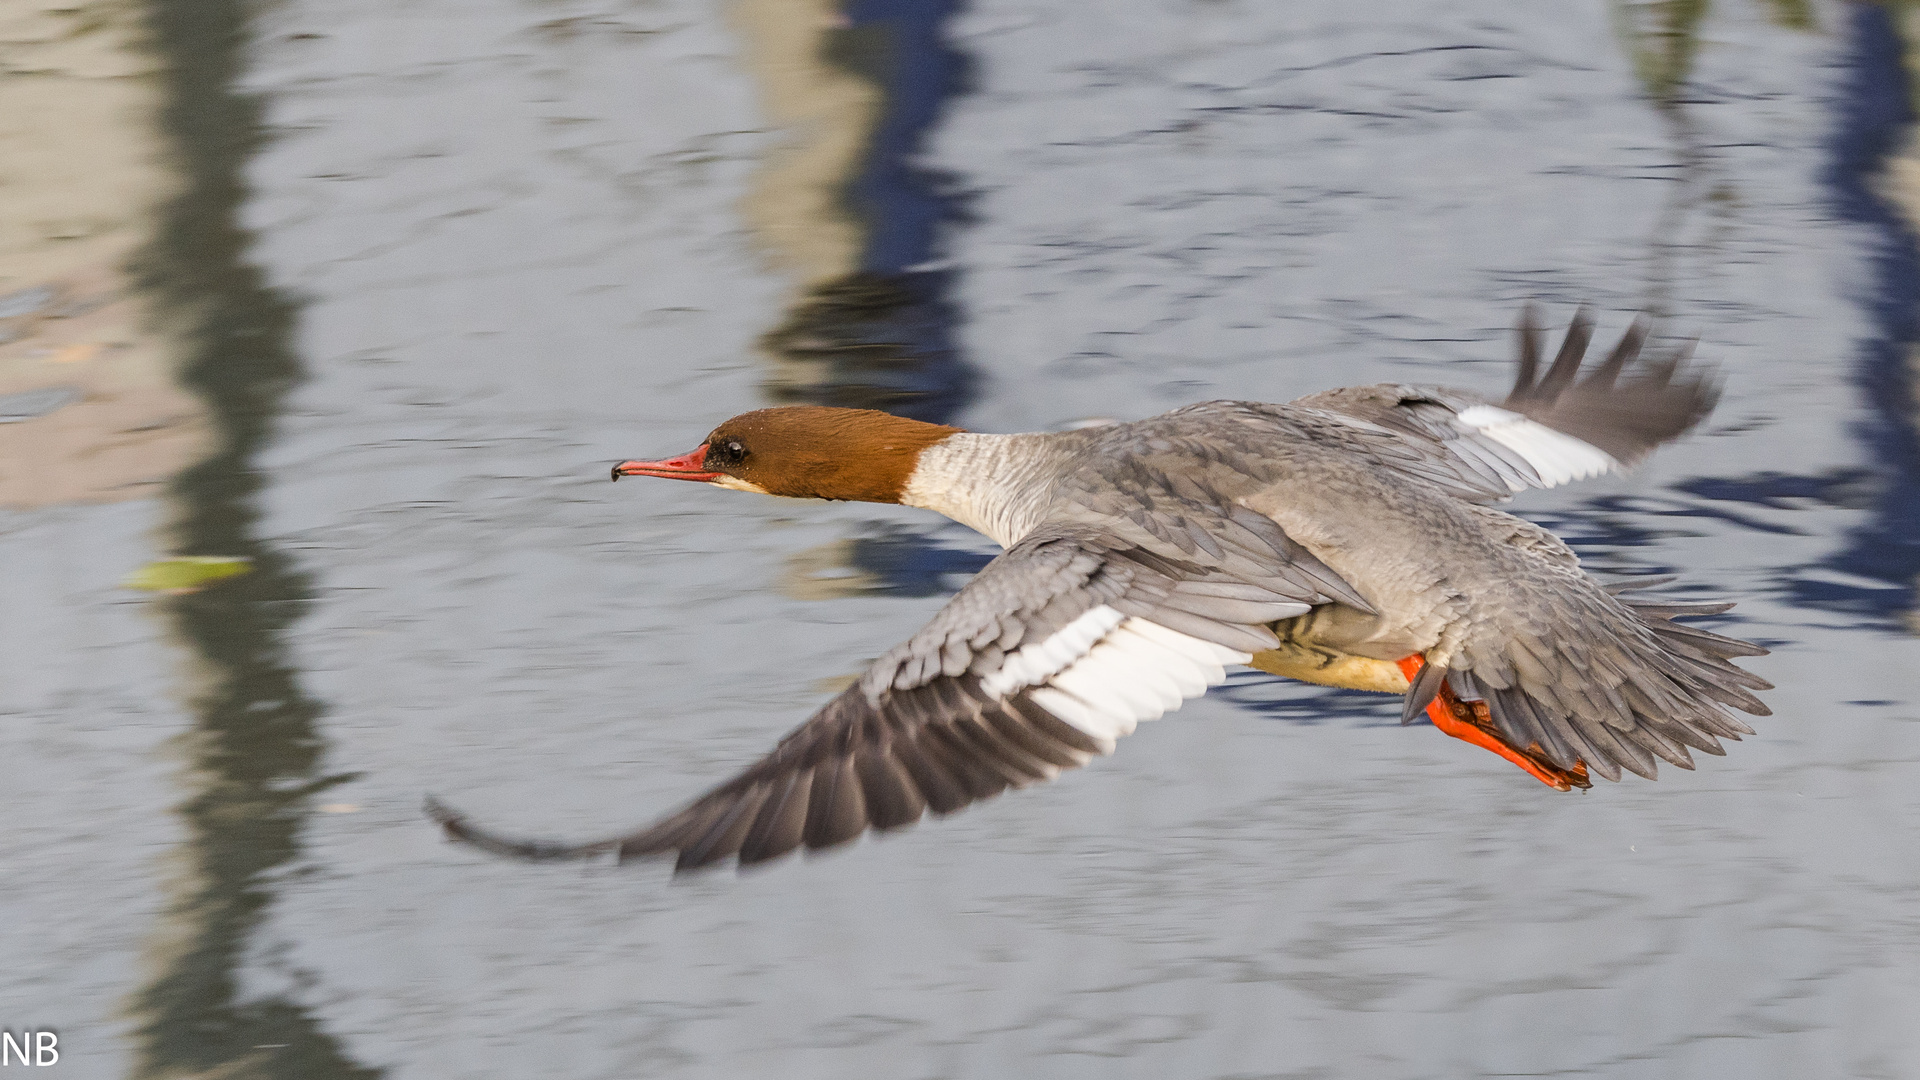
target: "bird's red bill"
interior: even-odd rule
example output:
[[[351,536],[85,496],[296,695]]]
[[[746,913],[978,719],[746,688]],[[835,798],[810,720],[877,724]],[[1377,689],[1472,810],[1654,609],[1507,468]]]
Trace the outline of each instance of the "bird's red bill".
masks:
[[[617,463],[612,470],[612,478],[617,481],[621,476],[650,476],[703,482],[713,480],[724,474],[705,470],[704,463],[708,448],[705,443],[687,453],[676,457],[654,461],[633,460]]]
[[[1484,703],[1476,701],[1463,701],[1452,692],[1451,688],[1443,685],[1439,693],[1427,707],[1428,717],[1442,732],[1493,752],[1514,763],[1543,783],[1562,791],[1591,788],[1585,764],[1578,761],[1572,769],[1563,769],[1554,764],[1536,745],[1521,749],[1510,746],[1498,734]],[[1410,684],[1424,665],[1422,656],[1412,655],[1397,662]]]

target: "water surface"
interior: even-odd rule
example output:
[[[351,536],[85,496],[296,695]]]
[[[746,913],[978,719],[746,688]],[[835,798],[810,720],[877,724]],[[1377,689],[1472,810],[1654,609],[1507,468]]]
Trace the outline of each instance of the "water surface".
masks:
[[[218,445],[164,503],[20,511],[0,520],[14,590],[59,633],[15,634],[7,654],[36,674],[4,706],[49,733],[100,729],[111,749],[37,736],[26,840],[5,855],[38,874],[19,902],[28,918],[90,926],[113,966],[85,968],[29,938],[30,1000],[97,1075],[489,1076],[1908,1076],[1920,1067],[1905,1021],[1920,1005],[1914,774],[1920,754],[1915,638],[1914,238],[1877,172],[1909,124],[1896,25],[1878,8],[1789,4],[1520,10],[1501,4],[860,5],[781,23],[689,1],[285,3],[264,10],[156,3],[189,185],[148,256],[149,289],[186,318],[186,384],[210,405]],[[643,821],[753,758],[871,658],[918,627],[991,548],[965,531],[904,510],[758,499],[679,484],[606,484],[607,461],[685,451],[720,418],[776,400],[869,400],[991,431],[1033,430],[1226,396],[1270,400],[1383,378],[1502,389],[1511,320],[1523,301],[1596,304],[1606,335],[1650,309],[1726,374],[1726,397],[1709,425],[1633,474],[1520,501],[1604,571],[1681,573],[1680,591],[1742,601],[1719,625],[1776,649],[1750,666],[1780,684],[1758,736],[1689,772],[1563,796],[1428,728],[1399,728],[1396,703],[1243,674],[1083,772],[881,841],[740,876],[505,864],[441,842],[417,810],[426,791],[522,831],[584,838]],[[164,550],[252,557],[254,574],[152,604],[112,590],[164,515]],[[132,730],[179,732],[173,759],[140,758]],[[146,712],[107,724],[103,693]],[[780,110],[838,121],[778,128]]]

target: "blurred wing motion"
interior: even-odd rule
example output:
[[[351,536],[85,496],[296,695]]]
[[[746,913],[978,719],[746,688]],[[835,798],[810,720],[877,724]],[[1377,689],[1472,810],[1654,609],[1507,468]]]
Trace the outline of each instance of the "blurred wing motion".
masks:
[[[801,846],[817,850],[850,841],[868,829],[888,830],[914,823],[928,808],[940,816],[1111,752],[1117,739],[1223,681],[1227,667],[1277,643],[1268,625],[1334,599],[1361,601],[1332,573],[1268,525],[1236,537],[1238,544],[1260,549],[1268,573],[1243,575],[1087,529],[1044,529],[997,558],[951,600],[920,633],[876,662],[858,683],[830,702],[760,761],[671,816],[629,835],[583,844],[509,840],[481,830],[451,809],[430,800],[428,810],[452,837],[503,855],[536,860],[675,855],[677,871],[695,869],[736,857],[743,866],[772,859]],[[1291,558],[1310,565],[1294,578],[1275,574]]]
[[[1649,330],[1645,320],[1635,321],[1602,364],[1581,372],[1594,321],[1585,309],[1577,313],[1551,366],[1540,374],[1544,336],[1529,305],[1518,328],[1518,372],[1512,391],[1498,404],[1465,390],[1392,384],[1337,389],[1297,400],[1295,406],[1321,409],[1398,436],[1397,441],[1370,440],[1364,448],[1387,467],[1422,477],[1471,502],[1501,501],[1526,488],[1546,488],[1607,473],[1636,463],[1655,447],[1684,433],[1712,411],[1719,392],[1710,374],[1688,364],[1691,344],[1656,357],[1641,356]]]

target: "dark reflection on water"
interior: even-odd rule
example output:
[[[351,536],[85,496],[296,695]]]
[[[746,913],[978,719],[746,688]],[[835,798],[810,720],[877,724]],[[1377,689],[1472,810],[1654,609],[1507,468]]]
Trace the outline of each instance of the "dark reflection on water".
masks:
[[[159,970],[138,994],[134,1006],[141,1019],[138,1076],[235,1075],[314,1078],[380,1076],[350,1061],[304,1010],[279,999],[241,1001],[236,970],[273,894],[268,876],[294,859],[311,796],[346,777],[318,773],[323,745],[314,725],[323,707],[302,693],[279,636],[311,595],[307,580],[282,553],[254,538],[260,478],[250,465],[300,367],[289,344],[295,313],[244,260],[248,238],[235,225],[244,165],[259,143],[259,106],[232,90],[246,33],[246,5],[228,0],[152,0],[151,38],[166,62],[164,127],[188,184],[162,211],[157,238],[137,269],[189,349],[181,378],[210,405],[216,449],[172,484],[175,550],[251,558],[254,572],[169,601],[168,612],[199,668],[193,691],[194,729],[187,738],[189,798],[178,808],[189,833],[181,882],[165,917],[170,944]]]
[[[765,385],[766,393],[777,402],[875,409],[930,422],[948,421],[964,403],[973,379],[950,340],[955,314],[945,296],[946,275],[938,273],[889,273],[861,271],[813,289],[780,326],[765,336],[763,346],[779,360],[782,370]]]
[[[872,574],[880,585],[876,591],[905,596],[932,596],[947,594],[990,562],[992,555],[947,546],[920,532],[898,527],[883,527],[874,534],[857,538],[853,542],[852,563]]]
[[[845,25],[825,32],[820,58],[874,85],[882,102],[857,171],[842,187],[841,210],[860,224],[862,243],[858,270],[812,288],[760,342],[776,368],[762,388],[772,401],[876,409],[930,422],[951,422],[978,390],[978,374],[962,359],[953,338],[960,315],[950,299],[953,273],[934,266],[939,229],[963,215],[941,178],[914,161],[946,101],[965,87],[965,60],[944,41],[941,29],[958,6],[950,0],[852,0],[844,10]],[[931,596],[952,591],[956,579],[985,565],[986,557],[944,546],[921,533],[881,526],[872,533],[832,547],[835,565],[821,576],[806,552],[788,572],[801,582],[791,595],[819,598],[860,594]]]
[[[1868,523],[1850,532],[1847,546],[1822,565],[1888,584],[1884,589],[1836,587],[1795,580],[1803,601],[1855,612],[1911,618],[1916,605],[1915,580],[1920,574],[1920,409],[1916,402],[1912,359],[1920,342],[1920,248],[1912,226],[1875,186],[1888,158],[1909,135],[1914,117],[1909,79],[1902,62],[1902,43],[1888,6],[1857,4],[1848,15],[1851,54],[1839,101],[1832,167],[1827,176],[1837,217],[1871,226],[1881,238],[1864,256],[1871,273],[1871,291],[1861,298],[1877,334],[1860,344],[1853,375],[1869,411],[1854,429],[1866,443],[1881,486]]]
[[[1853,5],[1846,23],[1852,46],[1837,102],[1832,164],[1826,174],[1836,217],[1870,226],[1881,239],[1867,250],[1870,288],[1861,298],[1877,335],[1859,343],[1851,379],[1860,389],[1866,414],[1851,427],[1868,448],[1869,469],[1833,469],[1818,474],[1758,473],[1742,477],[1702,478],[1675,485],[1677,490],[1714,503],[1740,503],[1778,509],[1812,506],[1869,511],[1867,522],[1846,532],[1846,545],[1813,566],[1881,584],[1847,584],[1805,575],[1806,567],[1784,569],[1781,587],[1796,604],[1882,619],[1887,627],[1913,624],[1920,575],[1920,404],[1913,385],[1915,348],[1920,346],[1920,241],[1907,219],[1876,187],[1888,159],[1908,136],[1914,116],[1898,32],[1887,9],[1876,4]],[[1792,533],[1796,529],[1690,503],[1670,511],[1639,506],[1640,513],[1717,517],[1748,529]],[[1637,542],[1617,535],[1606,542],[1610,547]]]
[[[788,558],[781,591],[796,599],[816,600],[879,595],[922,597],[948,595],[993,559],[991,554],[944,542],[939,531],[931,532],[890,523],[874,523],[858,536],[799,552]]]
[[[929,267],[940,226],[961,216],[954,199],[941,191],[941,179],[913,161],[946,100],[964,85],[964,60],[943,41],[941,28],[956,6],[951,0],[853,0],[844,12],[848,25],[827,32],[821,58],[877,86],[883,103],[859,170],[843,188],[843,209],[860,223],[864,237],[858,271],[815,288],[762,343],[784,368],[766,386],[775,401],[878,409],[935,423],[951,419],[970,399],[978,379],[957,352],[952,333],[958,316],[948,297],[952,275]]]
[[[866,224],[866,240],[861,269],[879,273],[899,273],[932,258],[939,228],[960,215],[952,197],[942,194],[942,179],[914,160],[947,99],[966,88],[965,60],[944,41],[942,27],[959,6],[954,0],[850,0],[845,12],[850,25],[833,36],[827,51],[828,58],[874,82],[884,93],[884,110],[872,135],[863,169],[848,185],[846,198],[849,209]]]

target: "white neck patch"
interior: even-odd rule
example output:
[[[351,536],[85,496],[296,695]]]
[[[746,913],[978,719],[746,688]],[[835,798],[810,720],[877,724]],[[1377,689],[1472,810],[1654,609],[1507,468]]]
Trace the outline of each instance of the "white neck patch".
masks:
[[[986,535],[1005,547],[1011,547],[1033,528],[1043,512],[1051,478],[1044,471],[1052,456],[1045,453],[1044,435],[1005,435],[958,433],[922,451],[900,497],[900,504],[933,510]]]

